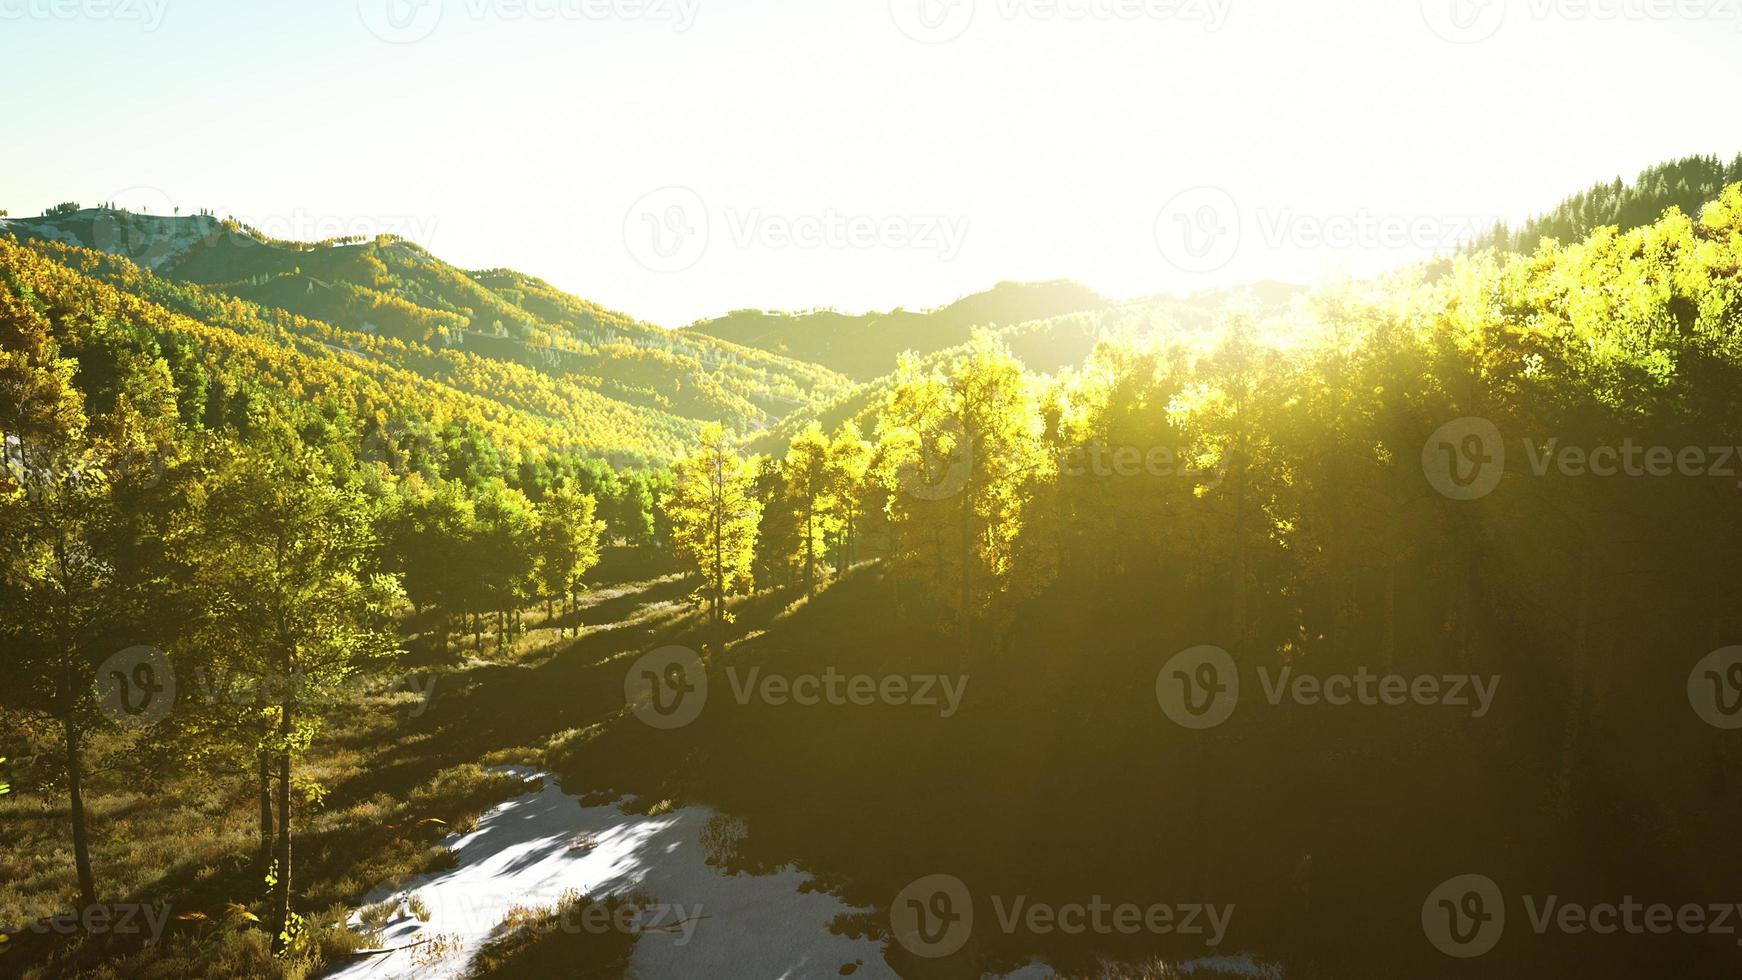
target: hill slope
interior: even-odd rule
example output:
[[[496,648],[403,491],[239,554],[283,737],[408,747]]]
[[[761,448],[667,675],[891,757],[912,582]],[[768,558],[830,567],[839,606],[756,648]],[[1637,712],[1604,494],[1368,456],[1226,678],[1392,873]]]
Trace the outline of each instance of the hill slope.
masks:
[[[0,234],[10,232],[41,249],[89,248],[125,259],[123,264],[83,262],[86,271],[123,290],[141,289],[183,314],[211,313],[227,299],[244,301],[253,318],[271,309],[294,315],[283,324],[300,336],[354,357],[372,359],[548,419],[566,419],[572,442],[647,461],[668,458],[703,421],[718,420],[741,432],[765,428],[796,409],[844,392],[848,382],[825,368],[699,334],[668,331],[569,295],[536,278],[506,269],[462,271],[410,243],[393,238],[305,243],[270,240],[237,223],[204,216],[160,217],[107,209],[84,209],[42,218],[0,221]],[[627,428],[608,436],[587,418],[638,419],[650,438],[629,435]]]
[[[711,337],[813,362],[858,381],[868,381],[889,372],[902,352],[910,350],[923,354],[964,343],[974,327],[1010,325],[1072,313],[1108,309],[1110,302],[1087,287],[1072,281],[1037,283],[1005,283],[932,311],[893,310],[888,312],[851,315],[826,310],[800,313],[742,310],[691,325],[684,333]]]
[[[1306,288],[1271,281],[1234,289],[1202,291],[1183,298],[1164,295],[1013,324],[993,331],[1031,372],[1048,375],[1083,365],[1101,342],[1121,342],[1145,347],[1190,342],[1209,333],[1221,318],[1235,310],[1261,317],[1284,310],[1306,293]],[[875,410],[883,404],[895,381],[898,354],[882,373],[829,400],[796,411],[775,426],[752,437],[747,448],[756,452],[782,455],[791,439],[813,419],[830,431],[849,418],[859,423],[863,431],[873,432]],[[916,353],[923,368],[942,368],[968,350],[968,337],[956,343]]]
[[[1473,249],[1493,247],[1504,251],[1531,252],[1545,237],[1564,243],[1579,240],[1598,227],[1616,226],[1623,232],[1656,222],[1670,206],[1678,207],[1688,215],[1697,214],[1701,206],[1717,197],[1725,186],[1742,180],[1742,154],[1726,164],[1716,156],[1694,156],[1657,165],[1642,171],[1630,185],[1618,176],[1611,182],[1599,183],[1564,200],[1552,210],[1532,218],[1514,230],[1502,224],[1474,243]]]
[[[24,243],[0,234],[0,282],[70,326],[57,340],[81,362],[81,370],[102,371],[101,357],[87,356],[84,333],[119,331],[139,356],[161,361],[179,389],[194,392],[187,421],[210,427],[241,423],[261,398],[304,404],[333,425],[427,433],[432,438],[465,440],[480,434],[509,460],[530,461],[571,453],[629,465],[669,458],[683,450],[701,424],[610,399],[581,386],[554,381],[526,366],[467,353],[343,331],[321,322],[156,277],[118,256],[53,242]]]

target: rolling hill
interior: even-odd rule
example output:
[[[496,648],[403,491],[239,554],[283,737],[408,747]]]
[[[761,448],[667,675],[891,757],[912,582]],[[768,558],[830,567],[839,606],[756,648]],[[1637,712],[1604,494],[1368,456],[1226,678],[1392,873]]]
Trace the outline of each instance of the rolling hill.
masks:
[[[1221,317],[1236,309],[1260,317],[1285,310],[1308,291],[1303,287],[1268,281],[1244,287],[1198,292],[1184,298],[1160,295],[1120,303],[1104,302],[1099,308],[1025,321],[991,330],[1032,372],[1051,375],[1083,364],[1101,342],[1113,341],[1145,346],[1187,343],[1210,332]],[[750,451],[780,455],[792,438],[813,420],[830,430],[851,418],[866,432],[872,432],[874,411],[883,403],[895,380],[899,354],[895,354],[884,371],[828,401],[801,408],[776,425],[751,437],[746,445]],[[930,346],[912,350],[923,368],[941,368],[966,352],[969,345],[968,331],[960,341],[946,346]]]
[[[1105,310],[1114,304],[1087,287],[1069,280],[1038,283],[1006,282],[932,311],[895,311],[849,315],[830,310],[790,313],[745,309],[691,325],[683,333],[706,336],[816,363],[857,381],[869,381],[890,371],[901,353],[909,350],[925,354],[967,342],[973,328],[1008,326],[1067,314]]]
[[[208,216],[163,217],[103,208],[67,209],[36,219],[0,219],[0,235],[15,234],[23,248],[171,313],[293,349],[300,358],[335,362],[340,373],[426,382],[432,389],[482,401],[482,414],[518,424],[523,434],[504,443],[525,449],[591,452],[626,462],[660,462],[673,458],[706,421],[719,421],[741,433],[763,430],[795,410],[844,394],[850,382],[826,368],[697,333],[668,331],[566,294],[542,280],[507,269],[464,271],[401,239],[306,243],[271,240],[237,223]],[[410,403],[392,399],[376,408],[390,415],[412,414]]]
[[[876,404],[904,351],[935,362],[960,349],[977,328],[994,329],[1036,370],[1048,373],[1083,362],[1098,341],[1122,334],[1190,331],[1235,302],[1267,307],[1290,302],[1299,290],[1272,282],[1244,289],[1116,303],[1075,282],[1005,283],[934,310],[847,315],[825,310],[794,314],[747,310],[669,331],[559,290],[543,280],[509,269],[461,270],[408,241],[389,236],[308,243],[272,239],[240,223],[206,214],[171,217],[68,205],[36,218],[0,219],[0,240],[14,235],[20,245],[5,252],[6,262],[61,270],[47,277],[73,293],[106,287],[128,299],[128,315],[192,342],[217,369],[304,398],[312,386],[380,425],[438,427],[464,418],[514,459],[562,453],[601,457],[620,465],[664,464],[682,452],[707,421],[722,421],[758,451],[782,452],[788,437],[814,418],[832,425]],[[302,378],[328,378],[323,385],[301,385]]]
[[[1526,220],[1516,230],[1502,224],[1473,244],[1474,249],[1493,247],[1503,251],[1524,252],[1534,251],[1544,238],[1566,243],[1580,239],[1599,227],[1614,226],[1623,232],[1656,222],[1672,205],[1689,215],[1697,214],[1701,206],[1718,196],[1725,186],[1742,180],[1742,154],[1727,163],[1715,155],[1687,157],[1646,168],[1629,184],[1618,177],[1570,196],[1549,211]]]

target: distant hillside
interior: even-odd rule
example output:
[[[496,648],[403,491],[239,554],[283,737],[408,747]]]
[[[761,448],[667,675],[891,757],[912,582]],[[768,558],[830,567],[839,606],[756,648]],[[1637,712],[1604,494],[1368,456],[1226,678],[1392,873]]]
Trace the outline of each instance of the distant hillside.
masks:
[[[932,311],[896,311],[850,315],[825,310],[794,314],[745,309],[692,325],[684,333],[704,335],[816,363],[858,381],[868,381],[891,371],[900,353],[911,349],[922,354],[965,343],[976,326],[1007,326],[1066,314],[1107,309],[1111,303],[1087,287],[1069,280],[1040,283],[1002,283],[991,289]]]
[[[1285,309],[1307,290],[1303,287],[1267,282],[1228,290],[1205,290],[1184,298],[1163,295],[1000,327],[994,332],[1030,371],[1049,375],[1082,365],[1102,341],[1116,341],[1139,347],[1190,344],[1195,337],[1213,330],[1221,317],[1236,309],[1260,316]],[[784,452],[791,439],[814,419],[830,431],[848,418],[858,421],[868,434],[874,423],[873,416],[893,386],[897,364],[893,359],[886,372],[829,401],[794,413],[778,425],[750,439],[748,450],[777,455]],[[967,351],[969,338],[959,343],[920,355],[921,366],[943,368]]]
[[[1582,239],[1597,227],[1616,226],[1623,232],[1655,222],[1673,205],[1693,217],[1705,203],[1716,198],[1725,186],[1742,180],[1742,154],[1725,164],[1716,156],[1695,156],[1655,166],[1641,172],[1632,184],[1624,183],[1620,177],[1573,195],[1547,213],[1529,219],[1515,230],[1501,224],[1473,244],[1472,249],[1495,248],[1506,251],[1531,252],[1546,238],[1565,243]]]
[[[849,388],[847,380],[825,368],[697,333],[667,331],[562,292],[542,280],[506,269],[462,271],[411,243],[393,238],[306,243],[271,240],[237,223],[206,216],[162,217],[108,209],[65,209],[50,217],[0,220],[0,236],[10,232],[24,240],[96,250],[129,260],[123,265],[84,262],[88,271],[125,292],[140,292],[176,311],[208,320],[223,311],[219,296],[259,305],[245,319],[287,322],[291,331],[348,358],[365,358],[559,424],[569,443],[636,460],[668,459],[704,421],[719,420],[738,432],[757,432],[800,408],[834,398]],[[280,309],[300,319],[286,321],[263,312]]]
[[[177,388],[189,392],[186,422],[209,428],[244,427],[250,413],[261,401],[295,403],[357,438],[379,430],[447,444],[456,458],[472,451],[463,445],[481,437],[510,464],[573,455],[628,466],[670,459],[685,450],[702,424],[612,400],[585,388],[549,378],[524,365],[339,330],[328,324],[150,275],[123,258],[66,244],[24,240],[0,233],[0,283],[51,311],[55,323],[87,324],[93,336],[119,331],[137,355],[162,362]],[[106,371],[98,341],[70,333],[56,338],[80,363],[82,371]]]

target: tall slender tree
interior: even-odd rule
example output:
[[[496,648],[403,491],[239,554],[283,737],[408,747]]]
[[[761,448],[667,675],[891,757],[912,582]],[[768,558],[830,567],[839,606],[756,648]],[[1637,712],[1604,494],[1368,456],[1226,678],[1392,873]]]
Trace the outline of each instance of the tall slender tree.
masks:
[[[829,536],[837,522],[834,478],[830,470],[830,444],[819,424],[813,421],[793,440],[781,468],[785,490],[795,509],[800,531],[798,559],[802,562],[806,595],[814,594],[817,581],[818,551],[826,549]]]
[[[216,479],[207,503],[207,519],[219,543],[198,573],[217,620],[230,632],[250,641],[234,645],[244,659],[237,667],[261,679],[260,690],[270,697],[278,725],[270,746],[277,761],[277,838],[271,877],[271,925],[275,950],[282,950],[295,941],[300,926],[293,910],[293,797],[295,761],[317,735],[324,710],[340,701],[355,678],[388,662],[398,649],[394,617],[405,601],[398,578],[372,570],[366,562],[374,547],[374,531],[366,499],[354,488],[338,484],[328,459],[303,445],[288,425],[266,419],[250,442],[237,448]]]
[[[674,484],[661,503],[672,524],[672,538],[677,555],[695,568],[703,578],[699,594],[707,604],[716,650],[721,646],[724,623],[729,620],[725,602],[730,595],[749,590],[753,586],[752,567],[761,506],[755,494],[756,463],[739,456],[722,425],[710,424],[704,428],[695,451],[673,466]]]
[[[600,560],[600,539],[606,523],[596,518],[596,499],[565,486],[547,494],[538,507],[536,537],[537,581],[547,606],[547,616],[552,615],[552,601],[561,600],[567,605],[583,587],[584,577]]]

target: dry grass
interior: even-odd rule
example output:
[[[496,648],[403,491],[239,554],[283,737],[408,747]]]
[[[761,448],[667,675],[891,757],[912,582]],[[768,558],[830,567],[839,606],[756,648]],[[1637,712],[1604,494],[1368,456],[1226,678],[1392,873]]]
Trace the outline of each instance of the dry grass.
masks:
[[[636,938],[631,932],[582,928],[589,909],[600,905],[614,917],[625,907],[639,908],[652,900],[644,895],[626,899],[613,896],[599,902],[577,891],[570,891],[552,907],[539,909],[524,907],[513,909],[494,935],[474,957],[466,980],[538,980],[557,976],[584,980],[615,980],[625,975]]]
[[[657,622],[678,582],[654,579],[655,594],[643,596],[647,583],[594,592],[563,625],[582,628],[581,638],[565,637],[535,609],[523,619],[532,628],[502,651],[486,649],[494,664],[473,657],[459,667],[428,650],[412,656],[436,682],[434,702],[420,705],[415,694],[380,690],[335,710],[300,764],[296,784],[295,906],[305,918],[300,941],[286,957],[272,958],[264,928],[266,884],[254,858],[259,806],[248,766],[222,775],[190,775],[182,758],[167,759],[148,783],[125,774],[149,767],[129,764],[139,746],[125,736],[96,733],[86,741],[86,800],[99,893],[106,901],[166,902],[172,910],[162,941],[147,949],[139,938],[15,933],[4,949],[5,975],[176,978],[317,976],[339,958],[377,942],[373,927],[400,912],[372,907],[361,933],[346,926],[350,914],[374,889],[454,866],[442,839],[473,828],[480,814],[502,800],[537,788],[486,769],[506,764],[546,768],[594,739],[614,709],[597,662],[637,643],[645,624],[618,638],[627,625]],[[0,804],[0,935],[65,912],[77,904],[65,788],[53,783],[60,746],[56,732],[28,719],[0,718],[0,754],[7,755],[11,791]],[[526,680],[566,644],[574,650],[550,665],[569,682],[584,672],[589,686],[582,712],[546,680]]]
[[[0,928],[13,933],[5,949],[5,970],[25,977],[309,977],[336,959],[374,942],[344,925],[352,907],[379,884],[452,867],[453,855],[435,841],[473,826],[482,811],[527,789],[521,780],[489,772],[474,762],[435,770],[411,791],[361,792],[384,759],[428,753],[431,734],[406,730],[405,694],[383,694],[336,712],[302,764],[297,778],[296,905],[305,917],[304,938],[289,956],[273,958],[264,928],[266,886],[253,862],[258,812],[248,773],[219,778],[184,774],[167,778],[147,790],[127,784],[127,768],[108,764],[133,748],[128,737],[95,734],[88,742],[91,771],[86,792],[92,863],[104,901],[167,904],[172,914],[160,943],[145,947],[145,936],[64,936],[27,929],[77,906],[65,789],[14,781],[14,792],[0,798]],[[53,775],[52,759],[43,745],[33,776]],[[394,912],[370,909],[369,927]],[[241,917],[222,911],[233,902]]]

